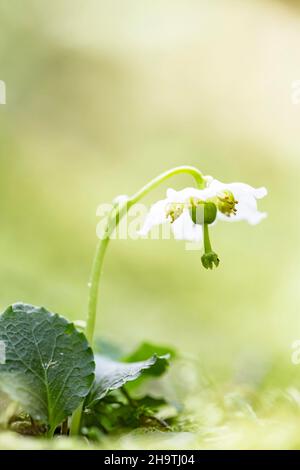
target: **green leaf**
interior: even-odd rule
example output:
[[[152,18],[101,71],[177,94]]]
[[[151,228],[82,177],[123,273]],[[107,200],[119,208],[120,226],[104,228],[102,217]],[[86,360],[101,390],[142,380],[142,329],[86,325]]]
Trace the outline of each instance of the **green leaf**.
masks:
[[[96,376],[95,383],[87,402],[88,406],[92,406],[107,395],[111,391],[123,387],[126,383],[137,380],[144,372],[154,370],[157,376],[157,370],[165,370],[168,365],[168,356],[160,356],[154,355],[146,360],[142,361],[127,363],[117,362],[105,356],[99,355],[95,355],[96,369]]]
[[[131,354],[124,359],[127,362],[132,362],[143,361],[152,356],[157,356],[166,360],[156,361],[151,368],[144,371],[143,377],[150,376],[159,376],[163,374],[168,366],[169,363],[167,359],[174,358],[176,357],[176,353],[174,349],[167,347],[146,342],[144,342]]]
[[[40,307],[20,303],[10,306],[0,317],[0,340],[5,342],[6,350],[6,363],[0,365],[0,388],[23,407],[35,420],[43,422],[49,426],[51,433],[68,416],[73,412],[87,395],[94,380],[94,370],[95,366],[92,351],[84,335],[76,330],[73,324],[60,316]]]

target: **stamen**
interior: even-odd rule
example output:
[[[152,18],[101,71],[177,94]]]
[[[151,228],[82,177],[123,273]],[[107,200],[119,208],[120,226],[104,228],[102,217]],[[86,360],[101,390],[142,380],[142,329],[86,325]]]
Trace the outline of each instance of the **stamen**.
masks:
[[[218,194],[217,197],[217,206],[219,211],[225,215],[229,217],[232,215],[236,215],[237,211],[236,207],[235,207],[238,203],[237,199],[236,201],[232,192],[228,190],[224,190],[224,191]]]
[[[166,210],[166,218],[170,220],[170,223],[173,223],[182,213],[184,209],[185,204],[183,203],[171,203],[167,205]]]

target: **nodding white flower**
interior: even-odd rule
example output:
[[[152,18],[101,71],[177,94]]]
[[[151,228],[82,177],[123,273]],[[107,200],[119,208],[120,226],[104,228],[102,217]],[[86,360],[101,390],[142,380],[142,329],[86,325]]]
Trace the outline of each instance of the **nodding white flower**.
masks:
[[[208,239],[208,231],[203,227],[213,223],[217,220],[228,221],[237,221],[244,220],[253,225],[257,224],[266,217],[266,213],[258,211],[257,206],[257,199],[263,198],[267,193],[266,188],[255,188],[243,183],[234,183],[226,184],[214,179],[211,177],[206,177],[206,186],[204,189],[190,188],[186,188],[180,191],[176,191],[172,189],[167,190],[166,198],[155,203],[151,208],[146,218],[140,233],[143,237],[151,230],[153,226],[170,222],[175,239],[199,242],[204,238],[204,242],[205,254],[211,251],[210,243],[205,243],[205,232]],[[204,267],[212,267],[210,262],[209,265]],[[213,263],[217,265],[216,259]]]

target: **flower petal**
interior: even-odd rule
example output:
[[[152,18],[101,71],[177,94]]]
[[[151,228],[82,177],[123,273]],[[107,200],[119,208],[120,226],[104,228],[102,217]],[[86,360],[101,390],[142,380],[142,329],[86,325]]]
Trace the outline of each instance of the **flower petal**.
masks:
[[[147,215],[142,228],[138,233],[142,236],[146,236],[153,226],[161,224],[167,222],[166,212],[166,208],[168,203],[167,199],[163,200],[161,200],[152,205]]]
[[[183,240],[195,242],[201,242],[203,237],[202,234],[202,226],[194,224],[187,209],[185,209],[180,217],[179,217],[171,224],[175,240]]]
[[[268,193],[267,189],[265,187],[261,187],[256,189],[252,188],[254,189],[254,194],[256,198],[257,199],[261,199],[265,197]]]
[[[236,207],[237,211],[236,215],[233,215],[229,217],[223,214],[218,211],[218,219],[225,221],[235,221],[246,220],[250,224],[254,225],[257,224],[267,216],[267,214],[259,211],[258,212],[256,199],[260,199],[266,196],[267,192],[266,188],[254,188],[247,184],[241,183],[234,183],[226,184],[222,183],[217,180],[213,180],[208,187],[217,193],[226,190],[231,191],[238,202]]]

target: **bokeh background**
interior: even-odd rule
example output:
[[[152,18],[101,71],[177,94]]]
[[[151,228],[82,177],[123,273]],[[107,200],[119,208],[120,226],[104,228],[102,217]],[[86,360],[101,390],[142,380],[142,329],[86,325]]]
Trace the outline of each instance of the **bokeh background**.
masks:
[[[275,389],[290,394],[287,401],[299,408],[300,367],[291,364],[292,342],[300,338],[299,169],[300,105],[292,104],[292,82],[300,79],[300,9],[297,1],[239,0],[52,0],[0,0],[0,77],[7,85],[7,105],[0,105],[0,309],[18,300],[47,307],[72,319],[85,319],[87,284],[96,242],[96,207],[103,202],[110,202],[117,194],[131,194],[157,174],[175,165],[190,164],[224,181],[244,181],[254,186],[267,186],[270,195],[260,203],[260,209],[268,212],[268,219],[255,228],[244,224],[218,224],[212,233],[213,245],[221,258],[221,267],[210,273],[202,268],[199,251],[184,251],[184,243],[164,240],[112,241],[106,258],[101,294],[97,333],[132,350],[141,339],[175,346],[182,354],[196,359],[202,369],[219,384]],[[149,205],[162,196],[168,185],[178,189],[191,184],[189,176],[179,176],[147,197]]]

